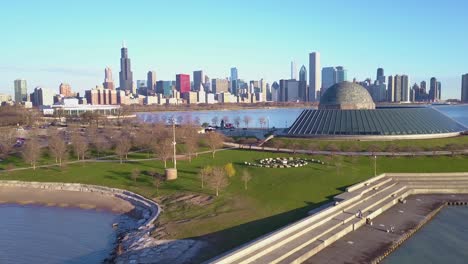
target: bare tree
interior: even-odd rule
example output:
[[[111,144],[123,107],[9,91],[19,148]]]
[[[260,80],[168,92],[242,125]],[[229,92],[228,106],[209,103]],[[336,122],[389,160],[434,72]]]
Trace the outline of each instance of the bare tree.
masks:
[[[219,192],[228,186],[229,182],[228,177],[227,179],[226,173],[223,167],[214,167],[210,176],[207,180],[207,183],[210,188],[215,191],[217,197],[218,195],[219,197]]]
[[[65,159],[68,152],[67,145],[63,136],[60,132],[56,131],[50,131],[48,146],[51,156],[55,158],[55,162],[59,164],[60,168],[62,165],[62,163],[64,159]]]
[[[337,156],[335,161],[335,165],[337,173],[337,176],[339,176],[342,168],[343,166],[343,157],[341,156]]]
[[[243,121],[245,125],[246,128],[248,128],[249,124],[252,120],[252,117],[251,117],[247,115],[243,117]]]
[[[33,168],[34,171],[36,168],[37,163],[41,155],[41,151],[39,142],[37,136],[36,132],[32,132],[31,134],[30,132],[30,137],[25,144],[25,147],[22,153],[24,158],[25,162],[29,163]]]
[[[95,138],[92,139],[92,143],[97,153],[97,156],[100,157],[100,154],[109,150],[112,148],[112,144],[110,140],[106,136],[102,134],[98,134]]]
[[[240,127],[241,120],[242,119],[238,116],[234,118],[234,123],[236,127],[236,128]]]
[[[187,155],[189,159],[189,162],[191,162],[192,158],[192,156],[196,154],[198,150],[199,146],[199,142],[198,133],[196,133],[191,136],[186,138],[185,141],[185,146]]]
[[[296,154],[298,149],[300,148],[300,144],[299,143],[294,141],[295,142],[293,142],[290,144],[291,148],[292,149],[294,154]]]
[[[226,125],[227,122],[228,124],[230,120],[228,116],[223,116],[222,120],[223,120]]]
[[[216,150],[222,147],[223,145],[223,136],[220,134],[216,132],[211,132],[207,134],[207,142],[212,153],[212,156],[214,159]]]
[[[164,179],[159,175],[155,175],[153,179],[153,184],[156,188],[156,196],[160,195],[159,194],[159,189],[161,185],[162,184]]]
[[[149,159],[150,153],[150,149],[149,147],[154,139],[154,135],[152,127],[148,125],[144,124],[142,124],[139,129],[138,129],[134,138],[134,145],[140,149],[143,150],[147,149],[147,155]]]
[[[172,140],[170,138],[166,138],[157,143],[153,144],[153,150],[157,157],[162,160],[164,161],[164,167],[167,168],[167,160],[170,159],[172,154],[173,148]]]
[[[252,178],[250,174],[247,170],[243,170],[242,179],[242,180],[244,183],[244,189],[247,190],[248,181],[249,183],[251,179]]]
[[[261,128],[263,129],[266,124],[266,118],[264,117],[259,117],[259,123]]]
[[[8,155],[12,150],[16,142],[16,133],[15,129],[11,128],[3,128],[1,129],[0,130],[0,158],[4,158],[8,156]]]
[[[131,177],[134,181],[135,182],[136,182],[141,173],[141,172],[138,168],[134,168],[132,171],[130,177],[131,175]]]
[[[332,152],[329,154],[333,155],[336,154],[334,153],[339,151],[339,147],[335,144],[333,143],[331,143],[327,145],[326,148],[327,151]]]
[[[215,126],[217,126],[219,121],[219,118],[216,116],[215,116],[210,120],[212,121],[212,125]]]
[[[85,156],[89,148],[89,144],[87,139],[83,136],[81,134],[78,130],[72,130],[71,141],[73,149],[74,152],[77,157],[78,160],[82,159],[83,161],[85,158]]]
[[[393,157],[394,155],[395,157],[395,152],[396,152],[398,148],[396,144],[392,143],[388,145],[386,149],[386,151],[391,153]]]
[[[122,163],[124,158],[126,159],[128,158],[128,154],[132,146],[131,140],[127,134],[125,133],[120,133],[122,134],[118,136],[115,141],[115,152],[119,158],[120,160],[121,165]]]
[[[376,152],[380,151],[381,150],[379,145],[375,144],[370,144],[372,145],[368,146],[368,152],[371,152],[371,155],[374,156]]]
[[[207,166],[203,168],[202,168],[199,173],[198,175],[201,181],[201,188],[203,189],[207,178],[212,174],[212,168],[211,166]]]
[[[318,144],[314,142],[310,142],[307,146],[308,150],[312,152],[318,151],[320,149]]]

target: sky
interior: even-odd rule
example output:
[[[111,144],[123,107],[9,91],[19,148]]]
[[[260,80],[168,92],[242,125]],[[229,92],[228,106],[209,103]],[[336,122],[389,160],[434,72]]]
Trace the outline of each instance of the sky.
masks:
[[[120,49],[124,39],[128,47],[135,81],[146,78],[147,71],[156,70],[158,80],[175,80],[175,73],[188,73],[201,69],[211,78],[224,78],[229,76],[230,68],[234,66],[238,68],[240,78],[246,81],[264,79],[271,82],[290,77],[290,62],[295,60],[298,70],[303,63],[308,69],[308,53],[315,51],[321,52],[322,67],[343,65],[348,71],[348,79],[375,78],[377,67],[385,68],[385,75],[408,74],[412,83],[430,79],[433,75],[442,81],[442,98],[460,98],[461,75],[468,72],[468,1],[458,0],[431,1],[409,0],[376,1],[372,0],[230,0],[135,0],[129,1],[111,0],[40,0],[23,0],[19,1],[4,1],[0,10],[1,57],[0,62],[0,93],[13,94],[13,81],[18,78],[27,79],[29,92],[37,85],[58,91],[60,82],[70,83],[75,91],[90,89],[103,82],[105,66],[113,68],[114,81],[118,87]]]

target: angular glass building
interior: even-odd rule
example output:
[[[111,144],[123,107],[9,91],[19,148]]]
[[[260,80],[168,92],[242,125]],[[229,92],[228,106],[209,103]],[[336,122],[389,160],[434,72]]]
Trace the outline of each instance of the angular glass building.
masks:
[[[400,107],[376,108],[371,96],[365,88],[355,83],[343,82],[330,87],[321,98],[318,110],[304,110],[292,125],[282,136],[293,137],[357,138],[381,139],[396,138],[431,138],[456,136],[468,129],[464,126],[435,109],[428,107]]]

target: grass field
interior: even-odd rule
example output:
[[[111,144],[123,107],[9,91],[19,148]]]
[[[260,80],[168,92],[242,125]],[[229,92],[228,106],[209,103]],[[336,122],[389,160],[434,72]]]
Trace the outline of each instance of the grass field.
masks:
[[[311,143],[318,146],[319,150],[327,150],[327,147],[331,144],[335,145],[341,151],[367,151],[371,145],[378,146],[380,151],[386,151],[391,144],[402,150],[415,147],[422,151],[440,150],[445,148],[449,145],[457,145],[457,149],[464,149],[468,148],[468,136],[459,136],[450,138],[410,140],[367,141],[349,140],[320,140],[312,139],[290,138],[274,138],[267,142],[265,146],[274,146],[275,142],[280,142],[284,148],[296,144],[301,149],[308,149],[308,147]]]
[[[126,189],[153,198],[169,197],[183,193],[193,193],[203,195],[213,195],[213,191],[201,188],[198,172],[205,165],[223,165],[232,161],[238,174],[230,179],[230,185],[208,205],[200,206],[184,203],[162,204],[164,211],[161,216],[160,223],[167,232],[166,238],[180,238],[201,237],[215,246],[201,258],[208,258],[306,216],[307,211],[329,201],[335,195],[339,194],[348,186],[371,177],[374,173],[374,160],[366,157],[313,157],[326,161],[328,165],[313,164],[301,168],[277,169],[250,167],[243,165],[243,161],[253,161],[266,157],[284,157],[286,154],[235,150],[225,150],[217,153],[215,159],[211,159],[211,154],[200,155],[191,162],[178,160],[179,180],[162,183],[158,196],[151,177],[144,173],[152,169],[163,174],[163,164],[159,161],[142,161],[122,164],[106,162],[99,162],[71,164],[63,168],[55,167],[12,172],[0,174],[1,179],[56,182],[75,182],[102,185]],[[464,156],[449,157],[379,158],[377,162],[378,173],[385,172],[447,172],[468,171],[468,157]],[[248,190],[244,190],[240,175],[243,169],[250,171],[252,179],[248,186]],[[133,168],[139,168],[143,173],[135,183],[129,176]],[[133,154],[131,158],[146,158],[146,154]],[[0,163],[0,168],[5,167],[5,161]],[[15,159],[16,165],[21,166],[21,162]]]

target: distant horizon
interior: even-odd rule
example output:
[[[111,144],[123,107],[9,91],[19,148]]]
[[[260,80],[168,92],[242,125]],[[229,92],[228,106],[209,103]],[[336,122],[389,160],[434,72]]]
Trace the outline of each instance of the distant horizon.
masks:
[[[286,6],[280,1],[253,1],[240,0],[235,3],[220,3],[213,0],[187,1],[177,4],[139,0],[128,3],[109,1],[94,2],[89,0],[72,3],[47,0],[39,2],[27,1],[6,3],[0,12],[0,22],[7,26],[0,28],[0,34],[9,40],[2,43],[4,53],[0,66],[0,93],[13,95],[14,79],[27,79],[29,94],[37,85],[57,92],[61,82],[69,83],[74,91],[81,92],[102,84],[106,65],[112,68],[114,81],[118,88],[120,49],[124,40],[129,51],[135,81],[145,80],[147,71],[156,70],[157,80],[174,80],[177,73],[190,74],[193,82],[193,71],[201,70],[212,79],[229,77],[231,67],[237,67],[240,79],[247,81],[263,79],[270,83],[290,77],[291,61],[295,61],[297,71],[304,64],[309,72],[308,54],[315,51],[320,52],[322,60],[321,67],[344,66],[348,71],[348,81],[370,78],[375,81],[377,68],[384,68],[386,76],[406,73],[410,78],[410,85],[435,77],[442,83],[442,99],[460,99],[461,75],[468,73],[468,37],[463,33],[468,22],[468,18],[463,12],[468,9],[468,3],[460,3],[455,0],[428,4],[421,0],[409,1],[397,0],[392,6],[365,0],[359,3],[350,3],[337,0],[313,3],[303,0],[290,0]]]

